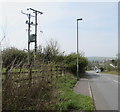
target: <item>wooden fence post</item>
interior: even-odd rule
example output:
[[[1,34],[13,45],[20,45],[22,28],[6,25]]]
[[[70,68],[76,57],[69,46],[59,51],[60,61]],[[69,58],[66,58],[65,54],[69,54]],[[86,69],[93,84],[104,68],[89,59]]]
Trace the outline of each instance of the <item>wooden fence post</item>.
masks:
[[[32,82],[32,65],[30,63],[29,68],[29,86],[31,86]]]
[[[48,81],[49,74],[48,71],[48,65],[46,65],[45,72],[45,80]]]
[[[62,77],[63,72],[62,74],[62,66],[60,66],[60,74]]]
[[[52,65],[50,66],[51,70],[51,82],[53,78],[53,76]]]
[[[58,64],[56,67],[56,76],[58,80]]]
[[[41,68],[42,72],[42,81],[44,78],[44,65],[41,65],[42,69]]]

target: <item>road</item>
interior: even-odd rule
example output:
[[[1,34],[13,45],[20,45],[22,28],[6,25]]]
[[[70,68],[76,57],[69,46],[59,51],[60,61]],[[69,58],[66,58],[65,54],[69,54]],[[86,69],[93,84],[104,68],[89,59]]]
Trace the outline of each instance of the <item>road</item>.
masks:
[[[87,77],[89,80],[89,81],[91,88],[93,96],[95,103],[96,110],[118,110],[118,86],[120,83],[119,81],[118,83],[118,76],[116,75],[104,74],[100,73],[96,73],[93,71],[87,71]]]

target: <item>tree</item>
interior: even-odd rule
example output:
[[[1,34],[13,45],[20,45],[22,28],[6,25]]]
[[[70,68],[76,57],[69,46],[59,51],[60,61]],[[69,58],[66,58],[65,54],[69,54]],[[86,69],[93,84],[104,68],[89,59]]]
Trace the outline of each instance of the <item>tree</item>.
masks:
[[[51,38],[48,42],[46,47],[44,48],[43,53],[46,61],[54,61],[56,56],[58,56],[60,54],[59,45],[58,47],[58,42],[52,39]]]
[[[77,71],[76,70],[77,66],[76,68],[77,64],[77,54],[73,53],[71,54],[69,54],[69,55],[65,57],[64,63],[66,64],[67,70],[75,74],[76,74]],[[79,67],[79,72],[85,72],[85,70],[88,64],[88,62],[87,58],[86,58],[82,56],[81,57],[79,53],[79,63],[78,61]]]

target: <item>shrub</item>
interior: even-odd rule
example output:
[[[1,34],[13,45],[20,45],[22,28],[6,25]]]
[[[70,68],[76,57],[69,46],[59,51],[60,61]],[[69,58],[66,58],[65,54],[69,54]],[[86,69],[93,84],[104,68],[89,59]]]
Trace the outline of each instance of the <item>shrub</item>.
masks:
[[[24,51],[16,49],[18,48],[10,47],[12,48],[8,48],[4,50],[3,49],[2,55],[3,63],[3,67],[7,68],[11,68],[9,67],[14,66],[20,63],[21,61],[22,63],[26,61],[27,57],[27,53]]]
[[[73,53],[74,54],[71,54],[65,57],[64,62],[67,68],[67,70],[75,74],[76,74],[77,62],[77,54]],[[79,61],[78,60],[79,68],[79,72],[82,72],[80,73],[85,72],[85,70],[87,66],[88,62],[86,58],[79,55],[78,59]]]
[[[107,65],[107,71],[112,71],[113,69],[113,67],[109,65],[108,67]]]
[[[49,83],[45,80],[38,79],[38,83],[33,84],[29,87],[27,84],[22,82],[20,85],[20,87],[17,86],[13,80],[9,78],[6,83],[4,83],[2,91],[3,93],[2,100],[3,98],[2,106],[2,110],[5,111],[9,111],[9,110],[13,112],[19,111],[21,110],[25,111],[30,110],[36,111],[39,110],[43,111],[41,110],[48,110],[53,108],[52,106],[56,104],[55,100],[57,96],[56,95],[56,90],[55,85],[54,87],[52,83]]]

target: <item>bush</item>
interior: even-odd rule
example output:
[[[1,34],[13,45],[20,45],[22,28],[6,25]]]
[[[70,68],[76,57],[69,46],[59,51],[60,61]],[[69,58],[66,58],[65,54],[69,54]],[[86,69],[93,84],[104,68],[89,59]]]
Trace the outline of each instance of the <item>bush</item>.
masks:
[[[15,65],[21,62],[21,61],[25,61],[27,57],[27,53],[25,51],[19,50],[16,48],[10,47],[12,48],[8,48],[4,50],[3,49],[2,55],[3,63],[3,67],[8,68],[6,67],[10,66],[10,63],[11,65],[14,61],[14,65]]]
[[[49,83],[45,80],[38,79],[38,83],[33,84],[29,87],[26,83],[27,82],[21,82],[19,88],[17,85],[13,80],[9,78],[6,83],[4,83],[2,91],[3,93],[2,100],[3,98],[2,106],[2,110],[4,111],[8,111],[15,112],[23,110],[24,111],[26,111],[33,110],[31,111],[48,110],[53,108],[54,107],[52,106],[56,104],[56,100],[55,102],[57,96],[56,95],[56,90],[55,86],[51,83]]]
[[[74,54],[71,54],[65,57],[64,62],[67,68],[67,70],[75,74],[76,74],[77,62],[77,54],[73,53]],[[79,59],[78,63],[79,67],[79,72],[81,73],[85,72],[85,70],[88,64],[88,62],[86,58],[79,55],[78,61]]]
[[[108,67],[107,65],[107,71],[112,71],[114,68],[113,67],[109,65]]]
[[[47,42],[47,46],[43,49],[44,59],[46,62],[51,61],[55,61],[56,56],[59,55],[60,51],[59,50],[58,42],[52,39],[51,39]]]

